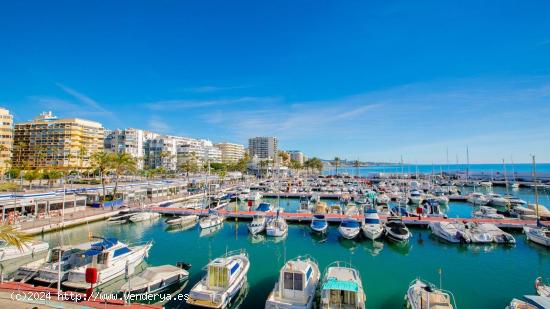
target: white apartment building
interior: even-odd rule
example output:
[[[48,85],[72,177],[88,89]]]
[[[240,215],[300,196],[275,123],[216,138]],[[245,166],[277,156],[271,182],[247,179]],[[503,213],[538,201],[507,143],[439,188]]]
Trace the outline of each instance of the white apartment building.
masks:
[[[304,155],[301,151],[295,150],[292,150],[288,151],[291,160],[296,161],[303,165],[305,160],[306,160]]]
[[[273,160],[277,160],[278,145],[278,141],[276,137],[255,137],[249,139],[249,143],[248,150],[251,157],[255,157],[261,160],[266,160],[268,159]]]
[[[137,159],[139,169],[144,168],[145,152],[146,142],[160,136],[152,132],[139,129],[128,128],[122,130],[118,129],[111,131],[105,135],[104,146],[106,152],[127,153]]]

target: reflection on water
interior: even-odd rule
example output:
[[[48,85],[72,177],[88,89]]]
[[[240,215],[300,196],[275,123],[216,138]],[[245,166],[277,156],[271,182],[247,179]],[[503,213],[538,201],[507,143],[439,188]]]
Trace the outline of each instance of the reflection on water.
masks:
[[[383,249],[384,247],[384,242],[376,240],[364,240],[366,241],[362,242],[364,248],[366,252],[367,252],[372,256],[378,256]]]
[[[320,270],[332,262],[340,260],[351,260],[360,272],[368,294],[367,308],[397,308],[401,306],[402,298],[411,280],[419,276],[433,282],[438,282],[436,268],[445,268],[445,286],[454,293],[460,308],[503,308],[512,296],[532,293],[533,280],[538,276],[550,277],[550,254],[548,249],[526,241],[522,233],[512,233],[518,243],[513,247],[494,245],[463,245],[446,243],[430,236],[430,230],[410,228],[414,236],[408,244],[393,243],[383,238],[375,241],[363,239],[353,241],[340,238],[336,226],[331,225],[326,235],[310,234],[307,224],[290,224],[287,238],[267,237],[263,235],[249,236],[245,223],[228,221],[207,236],[200,237],[204,232],[196,226],[185,231],[166,233],[168,226],[165,222],[159,220],[148,224],[105,225],[104,221],[68,229],[61,233],[57,232],[38,236],[54,246],[58,245],[61,234],[65,244],[75,244],[88,241],[88,235],[115,237],[127,243],[149,240],[155,240],[147,261],[149,265],[174,264],[180,260],[195,265],[190,269],[189,284],[180,292],[184,294],[204,275],[202,269],[209,260],[223,254],[228,250],[244,248],[249,254],[251,263],[248,279],[250,286],[255,291],[240,300],[241,309],[262,307],[277,278],[278,271],[286,259],[305,254],[311,254],[319,263]],[[167,302],[167,308],[186,307],[182,302]],[[499,289],[486,289],[493,284],[495,276],[499,278]],[[484,291],[484,298],[479,298],[478,291]],[[468,271],[463,270],[467,265]]]
[[[210,237],[212,236],[218,232],[223,228],[223,224],[220,224],[212,227],[201,229],[200,230],[199,237]]]

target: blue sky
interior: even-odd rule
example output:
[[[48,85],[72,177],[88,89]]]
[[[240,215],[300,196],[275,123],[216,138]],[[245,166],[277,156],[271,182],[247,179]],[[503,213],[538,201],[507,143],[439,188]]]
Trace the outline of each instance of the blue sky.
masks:
[[[0,7],[0,105],[13,111],[16,121],[29,120],[43,110],[51,110],[60,117],[75,116],[100,121],[108,128],[134,127],[213,140],[246,143],[248,136],[277,135],[283,148],[301,150],[310,155],[331,158],[337,155],[351,159],[397,161],[401,155],[410,163],[445,162],[447,148],[451,160],[465,161],[465,148],[469,145],[471,162],[499,162],[503,158],[526,162],[535,153],[539,161],[550,162],[550,2],[544,1],[375,1],[147,1],[4,1]]]

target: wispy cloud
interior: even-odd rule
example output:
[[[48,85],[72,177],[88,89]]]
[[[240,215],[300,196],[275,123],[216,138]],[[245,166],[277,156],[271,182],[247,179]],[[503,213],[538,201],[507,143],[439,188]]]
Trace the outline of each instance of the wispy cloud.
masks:
[[[209,85],[205,85],[203,86],[196,87],[190,88],[185,88],[185,91],[189,92],[198,93],[210,93],[224,91],[233,90],[244,89],[252,87],[251,85],[247,85],[227,86],[219,86]]]
[[[239,104],[265,104],[277,102],[280,99],[273,97],[240,97],[236,98],[219,99],[203,100],[186,99],[176,100],[168,100],[145,103],[144,105],[148,108],[152,110],[159,111],[168,111],[172,110],[185,109],[204,108],[208,107],[228,105]]]
[[[149,118],[147,125],[148,124],[149,131],[150,130],[154,132],[166,134],[169,134],[173,132],[173,128],[160,117],[156,115],[154,115]]]
[[[545,39],[547,40],[543,40],[536,43],[536,46],[539,47],[543,46],[548,45],[550,44],[550,39]]]

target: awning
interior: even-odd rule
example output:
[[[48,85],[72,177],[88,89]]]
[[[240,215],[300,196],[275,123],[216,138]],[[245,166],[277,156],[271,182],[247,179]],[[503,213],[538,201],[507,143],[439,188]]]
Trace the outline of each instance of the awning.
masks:
[[[358,285],[356,282],[348,281],[340,281],[334,278],[329,278],[323,285],[323,290],[341,290],[345,291],[358,292]]]

